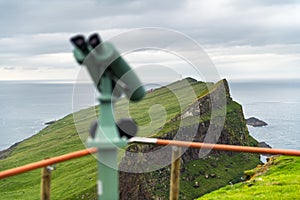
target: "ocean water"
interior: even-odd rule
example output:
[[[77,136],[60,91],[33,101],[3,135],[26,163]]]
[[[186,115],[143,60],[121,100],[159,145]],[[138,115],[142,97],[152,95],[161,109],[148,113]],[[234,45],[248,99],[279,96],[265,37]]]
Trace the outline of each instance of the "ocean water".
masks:
[[[44,123],[50,121],[59,119],[68,114],[74,111],[72,104],[73,100],[73,84],[69,83],[49,82],[40,82],[0,81],[0,150],[6,149],[13,144],[31,136],[40,130],[45,127]],[[250,134],[260,141],[264,141],[275,148],[297,149],[300,150],[300,82],[292,81],[269,81],[267,82],[242,82],[244,83],[234,82],[230,83],[231,93],[234,99],[243,105],[243,109],[246,117],[253,116],[265,121],[269,124],[267,127],[258,127],[260,128],[249,127]]]
[[[250,134],[259,141],[264,141],[272,147],[274,148],[295,149],[300,150],[300,81],[290,80],[292,81],[269,81],[255,82],[233,83],[230,84],[231,93],[234,99],[243,105],[244,114],[246,118],[252,117],[256,117],[268,123],[268,126],[264,127],[254,127],[248,126]]]
[[[72,100],[73,84],[69,84],[53,82],[52,83],[44,82],[11,81],[0,81],[0,150],[6,149],[13,144],[31,136],[40,130],[45,127],[44,123],[49,121],[56,120],[72,112]]]

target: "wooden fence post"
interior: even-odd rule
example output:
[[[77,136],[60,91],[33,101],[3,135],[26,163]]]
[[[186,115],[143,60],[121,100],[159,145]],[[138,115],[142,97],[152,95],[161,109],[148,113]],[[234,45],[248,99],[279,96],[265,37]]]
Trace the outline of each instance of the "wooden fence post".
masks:
[[[180,166],[181,152],[181,148],[179,147],[173,146],[172,149],[172,157],[171,172],[170,189],[170,200],[178,200],[179,198],[179,194],[180,176]]]
[[[51,167],[47,166],[49,167],[46,167],[42,168],[42,172],[41,189],[41,200],[50,200],[51,183]]]

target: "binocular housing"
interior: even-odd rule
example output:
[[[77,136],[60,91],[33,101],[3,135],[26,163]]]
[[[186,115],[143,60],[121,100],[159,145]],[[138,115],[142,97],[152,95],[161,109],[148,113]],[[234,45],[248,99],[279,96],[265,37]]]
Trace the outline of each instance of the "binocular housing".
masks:
[[[76,59],[79,64],[87,66],[87,68],[97,89],[100,90],[100,81],[102,76],[107,75],[112,76],[114,91],[114,96],[120,96],[123,91],[128,99],[129,98],[132,101],[139,101],[144,97],[145,93],[144,87],[142,86],[141,82],[135,73],[121,56],[114,46],[108,42],[102,42],[98,34],[94,34],[89,37],[87,41],[85,40],[84,36],[80,35],[71,38],[71,41],[76,48],[74,50],[74,55]]]

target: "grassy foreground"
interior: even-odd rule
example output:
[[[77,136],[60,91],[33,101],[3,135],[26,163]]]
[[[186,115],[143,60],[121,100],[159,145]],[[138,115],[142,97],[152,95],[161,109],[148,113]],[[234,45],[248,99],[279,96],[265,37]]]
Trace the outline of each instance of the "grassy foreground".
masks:
[[[22,142],[15,147],[7,158],[0,161],[0,170],[3,170],[41,160],[48,157],[52,157],[60,155],[85,148],[77,134],[72,115],[68,115],[54,124],[47,127],[32,137]],[[81,199],[79,194],[83,192],[78,189],[81,187],[96,191],[95,185],[96,179],[96,162],[92,156],[86,156],[86,157],[57,164],[56,169],[52,174],[52,183],[51,194],[53,199]],[[26,173],[0,180],[0,193],[1,199],[40,199],[40,192],[41,170],[35,170]],[[88,114],[90,110],[86,110],[85,113]],[[88,122],[86,122],[88,127]]]
[[[83,149],[86,148],[84,144],[87,137],[90,124],[95,120],[98,113],[98,109],[93,107],[67,116],[48,126],[32,137],[18,144],[4,155],[0,155],[0,171],[19,166],[44,159]],[[172,123],[172,119],[181,113],[194,102],[196,98],[201,98],[208,94],[208,87],[217,88],[218,84],[208,84],[190,79],[183,81],[179,81],[172,84],[167,87],[163,87],[147,94],[143,101],[136,103],[130,103],[129,108],[130,114],[135,120],[140,127],[139,136],[158,136],[163,135],[177,128],[176,123]],[[240,177],[242,171],[254,167],[258,159],[252,156],[241,154],[234,156],[227,155],[209,158],[205,161],[201,160],[196,160],[187,164],[186,169],[181,178],[181,196],[190,197],[194,198],[223,186],[234,177]],[[92,155],[58,164],[52,174],[52,178],[51,195],[52,199],[96,199],[96,160]],[[40,199],[40,193],[41,170],[36,170],[19,175],[0,180],[0,199]],[[255,143],[246,130],[241,107],[238,103],[232,101],[227,107],[227,111],[225,128],[227,137],[223,139],[230,139],[230,143],[247,145]],[[160,177],[156,177],[155,172],[151,176],[154,182],[147,182],[147,187],[153,183],[155,187],[151,188],[158,193],[168,193],[169,178],[165,175],[164,180]],[[124,113],[126,113],[126,100],[123,99],[116,103],[116,118],[122,118]],[[203,122],[210,120],[209,114],[203,116]],[[196,181],[203,184],[198,188],[193,187]],[[189,99],[190,95],[186,95],[194,92],[194,99]],[[162,115],[164,115],[164,120],[160,120]],[[122,152],[120,152],[120,159],[122,156]],[[207,174],[210,178],[205,178]]]
[[[23,141],[7,152],[3,159],[3,152],[0,161],[0,171],[20,166],[48,158],[61,155],[75,151],[85,149],[84,143],[88,135],[90,124],[95,120],[98,113],[98,109],[94,107],[67,116],[48,126],[32,137]],[[51,193],[52,199],[96,199],[96,160],[92,155],[58,164],[52,174]],[[178,100],[178,96],[184,98],[187,91],[186,88],[182,88],[179,80],[168,87],[174,90],[171,92],[168,88],[164,87],[147,94],[143,101],[129,104],[130,113],[142,129],[138,134],[141,136],[148,136],[158,131],[154,130],[160,126],[159,118],[154,115],[150,116],[148,112],[152,105],[159,104],[165,109],[165,120],[168,121],[188,106],[190,102],[182,100],[183,104],[179,105]],[[14,199],[31,200],[40,198],[40,192],[41,170],[35,170],[26,173],[0,180],[0,199]],[[207,90],[207,84],[202,82],[195,82],[191,79],[186,79],[186,84],[190,84],[196,95]],[[117,103],[116,117],[124,112],[122,104],[127,103],[123,100]],[[153,121],[155,126],[151,130],[147,129]],[[76,122],[75,127],[74,118]]]
[[[300,198],[300,157],[295,157],[282,156],[270,161],[267,165],[258,167],[252,170],[246,171],[246,175],[255,175],[248,181],[244,182],[232,185],[233,186],[227,186],[203,196],[197,200],[216,200],[222,199],[239,200],[243,199],[252,200],[256,200],[260,199],[262,200],[285,199],[290,200],[295,199],[295,200]]]
[[[250,169],[253,167],[253,163],[257,163],[257,159],[249,154],[243,153],[238,153],[231,156],[224,154],[214,156],[210,156],[204,159],[195,160],[191,161],[185,165],[185,169],[180,175],[180,184],[179,199],[194,199],[199,196],[204,194],[215,190],[231,182],[235,183],[240,181],[240,179],[243,175],[242,169]],[[150,177],[149,180],[155,180],[156,183],[162,183],[154,189],[157,196],[164,196],[163,200],[164,199],[170,199],[165,193],[169,191],[170,173],[169,171],[166,176],[159,176],[156,172],[147,174]],[[151,181],[149,181],[149,185],[151,185]],[[235,180],[231,178],[236,177]]]

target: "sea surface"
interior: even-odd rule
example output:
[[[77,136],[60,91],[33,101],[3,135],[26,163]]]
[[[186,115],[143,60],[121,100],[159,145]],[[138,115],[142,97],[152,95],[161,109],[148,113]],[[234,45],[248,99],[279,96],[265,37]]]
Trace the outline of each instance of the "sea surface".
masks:
[[[56,82],[51,82],[5,81],[0,81],[0,150],[6,149],[13,144],[29,137],[33,135],[46,126],[44,123],[50,121],[59,119],[72,112],[79,109],[77,106],[74,111],[73,104],[73,89],[74,85],[72,83]],[[260,128],[249,127],[250,134],[260,141],[264,141],[274,148],[296,149],[300,150],[300,82],[294,81],[267,81],[263,82],[234,82],[230,83],[231,94],[236,101],[242,104],[246,118],[253,116],[265,121],[269,124],[267,127],[258,127]]]
[[[68,83],[50,82],[8,81],[0,81],[0,150],[6,149],[13,144],[33,135],[46,126],[45,123],[54,120],[56,120],[72,112],[72,100],[73,84]]]
[[[264,141],[272,147],[274,148],[295,149],[300,150],[300,82],[296,80],[270,81],[234,83],[230,83],[231,94],[236,101],[242,104],[244,112],[246,118],[252,117],[256,117],[268,123],[268,126],[264,127],[254,127],[248,126],[250,134],[259,141]]]

